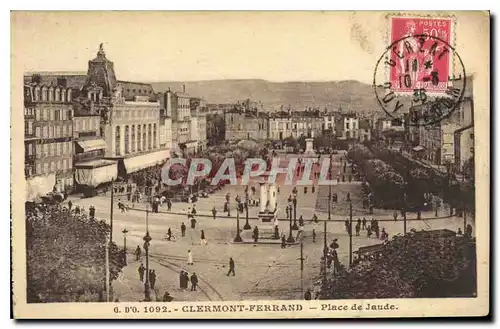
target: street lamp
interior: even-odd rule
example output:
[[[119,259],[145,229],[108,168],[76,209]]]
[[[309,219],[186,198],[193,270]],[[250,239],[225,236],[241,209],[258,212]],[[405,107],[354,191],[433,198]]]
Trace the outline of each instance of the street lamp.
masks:
[[[331,184],[329,184],[328,204],[328,220],[331,220],[331,207],[332,191]],[[329,176],[330,176],[329,179],[333,178],[332,177],[331,172],[332,174],[332,164],[333,154],[330,154],[330,159]]]
[[[150,295],[149,274],[149,250],[150,242],[152,239],[150,235],[149,236],[148,223],[148,207],[146,207],[146,234],[143,238],[144,242],[144,248],[146,252],[146,275],[144,291],[145,295],[145,301],[151,301]]]
[[[289,243],[294,243],[295,241],[294,237],[293,236],[292,229],[293,231],[292,222],[292,203],[291,201],[287,207],[289,211],[287,212],[289,217],[289,235],[287,241]]]
[[[349,266],[353,265],[352,264],[352,202],[353,201],[349,200],[349,227],[348,231],[349,235]]]
[[[293,205],[293,214],[294,218],[293,223],[292,230],[298,230],[298,228],[296,220],[296,213],[297,203],[297,199],[296,195],[295,195],[292,201]]]
[[[236,212],[237,225],[236,228],[237,231],[236,236],[234,239],[234,241],[235,243],[239,243],[243,241],[240,234],[240,230],[239,215],[239,209],[237,209]]]
[[[246,205],[246,222],[243,228],[245,230],[250,230],[251,228],[250,224],[249,223],[249,200],[248,185],[245,189],[245,193],[246,199],[245,201]]]
[[[127,253],[126,240],[126,236],[129,231],[125,228],[122,232],[124,236],[124,264],[127,265]]]

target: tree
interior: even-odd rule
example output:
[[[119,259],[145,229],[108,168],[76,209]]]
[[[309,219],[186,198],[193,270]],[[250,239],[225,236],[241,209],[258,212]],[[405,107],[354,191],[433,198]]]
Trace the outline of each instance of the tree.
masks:
[[[27,293],[28,302],[74,302],[81,301],[84,295],[86,300],[97,301],[105,289],[106,279],[105,264],[106,236],[110,231],[110,226],[104,222],[89,218],[85,215],[72,214],[58,206],[46,206],[46,210],[38,214],[34,211],[27,212],[26,220],[27,238]],[[124,265],[123,251],[118,248],[115,243],[111,243],[109,250],[110,280],[116,279]]]
[[[467,238],[452,236],[447,237],[439,236],[434,236],[429,232],[412,232],[405,236],[396,236],[382,247],[380,251],[376,252],[376,257],[369,257],[364,260],[357,261],[349,270],[341,270],[334,279],[328,282],[323,288],[320,294],[320,299],[348,299],[403,298],[416,297],[420,298],[439,297],[470,297],[475,296],[476,290],[475,253],[475,243]]]

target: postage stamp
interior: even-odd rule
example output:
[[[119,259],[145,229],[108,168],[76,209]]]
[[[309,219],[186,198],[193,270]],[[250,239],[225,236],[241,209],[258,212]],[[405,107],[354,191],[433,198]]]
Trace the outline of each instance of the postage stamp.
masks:
[[[103,319],[258,319],[487,316],[489,312],[489,193],[490,123],[489,12],[410,13],[362,12],[40,12],[12,12],[11,196],[13,309],[15,319]]]
[[[393,46],[390,53],[390,60],[397,64],[390,67],[390,80],[395,92],[413,93],[414,89],[424,89],[429,93],[443,93],[447,91],[452,57],[449,45],[453,45],[453,18],[411,17],[401,17],[391,17],[391,42]],[[426,42],[430,45],[425,47]]]
[[[390,39],[389,44],[377,62],[374,74],[373,85],[376,97],[381,107],[390,118],[398,118],[404,121],[407,126],[421,126],[432,125],[450,116],[459,106],[464,97],[467,86],[467,75],[463,61],[453,44],[454,19],[450,17],[424,17],[388,16],[390,24]],[[420,105],[419,111],[414,110]]]

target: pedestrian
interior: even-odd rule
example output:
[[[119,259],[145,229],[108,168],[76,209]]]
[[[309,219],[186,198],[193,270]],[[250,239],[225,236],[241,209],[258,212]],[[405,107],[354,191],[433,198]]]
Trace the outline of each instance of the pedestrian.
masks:
[[[235,265],[234,261],[231,256],[229,260],[229,272],[228,270],[227,276],[228,276],[232,273],[233,276],[235,276]]]
[[[213,218],[215,221],[217,212],[216,210],[215,205],[212,210]]]
[[[156,275],[155,270],[150,270],[150,278],[149,276],[150,285],[151,289],[154,289],[155,284],[156,280]]]
[[[136,261],[139,261],[141,256],[141,252],[142,252],[140,247],[138,244],[137,247],[135,251],[136,259]]]
[[[394,221],[397,221],[398,216],[398,212],[396,211],[394,211],[393,215]]]
[[[370,238],[372,233],[371,226],[367,226],[367,237]]]
[[[282,235],[281,240],[281,249],[285,249],[286,247],[286,239],[285,235]]]
[[[314,223],[318,223],[319,222],[318,218],[316,214],[313,214],[312,220]]]
[[[375,228],[375,234],[377,239],[380,239],[380,231],[378,225],[376,225]]]
[[[346,219],[345,222],[344,221],[346,231],[349,232],[349,229],[350,223],[348,219]]]
[[[312,235],[313,243],[317,242],[316,241],[316,232],[314,228],[313,228],[312,233]]]
[[[184,270],[181,270],[179,276],[179,286],[181,290],[184,289]]]
[[[167,233],[167,240],[170,241],[171,241],[172,233],[171,229],[169,226]]]
[[[254,227],[256,228],[254,228],[252,237],[253,237],[255,243],[259,242],[258,241],[259,235],[259,230],[257,226]]]
[[[362,228],[365,229],[367,228],[366,224],[367,224],[366,218],[364,217],[363,216],[362,224]]]
[[[304,232],[304,226],[299,226],[299,228],[297,232],[296,241],[300,241],[298,240],[302,239]]]
[[[472,238],[473,230],[472,226],[469,224],[467,224],[465,231],[465,233],[466,237],[471,238]]]
[[[302,213],[299,218],[299,226],[304,226],[304,221]]]
[[[191,291],[196,291],[197,286],[198,282],[198,279],[196,273],[193,273],[191,276]]]
[[[189,265],[193,265],[193,258],[191,250],[188,250],[188,259],[187,264]]]
[[[143,282],[144,278],[144,274],[146,269],[145,268],[143,265],[143,263],[141,263],[138,269],[140,281]]]
[[[307,289],[304,295],[304,299],[307,300],[311,300],[312,298],[312,294],[310,289]]]
[[[184,235],[185,237],[186,227],[183,221],[181,224],[181,236],[184,237]]]
[[[69,201],[68,202],[68,206],[70,212],[72,208],[72,206],[73,204],[71,200]]]
[[[183,278],[183,284],[182,288],[185,289],[189,288],[188,287],[189,280],[189,276],[188,272],[184,271]]]
[[[279,227],[280,226],[276,225],[274,227],[274,234],[273,238],[277,240],[279,239]]]
[[[361,227],[360,222],[358,221],[355,227],[356,232],[356,236],[359,236],[360,235],[360,231]]]
[[[195,229],[196,225],[196,220],[193,216],[190,221],[191,223],[191,228],[194,229]]]
[[[197,205],[193,204],[193,207],[191,213],[192,215],[196,215],[197,213],[195,206]]]
[[[204,230],[201,230],[201,245],[205,245],[205,246],[207,245],[207,241],[205,235]]]
[[[330,245],[330,248],[333,250],[335,250],[339,248],[338,240],[336,237]]]

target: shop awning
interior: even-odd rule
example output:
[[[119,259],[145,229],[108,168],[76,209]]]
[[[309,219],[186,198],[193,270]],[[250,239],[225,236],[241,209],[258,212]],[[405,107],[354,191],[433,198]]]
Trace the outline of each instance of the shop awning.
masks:
[[[100,159],[80,164],[75,165],[75,181],[77,184],[91,186],[96,188],[99,184],[111,182],[116,179],[118,175],[117,161],[105,160]]]
[[[414,151],[418,152],[423,150],[426,148],[420,145],[419,145],[415,147],[414,146],[413,151]]]
[[[136,156],[127,158],[124,159],[124,163],[126,170],[127,174],[128,174],[160,164],[164,163],[170,156],[169,150],[162,150],[160,151],[154,152]]]
[[[82,148],[84,152],[87,152],[100,149],[106,149],[107,146],[105,141],[102,139],[91,139],[93,140],[89,140],[77,141],[77,144]]]

